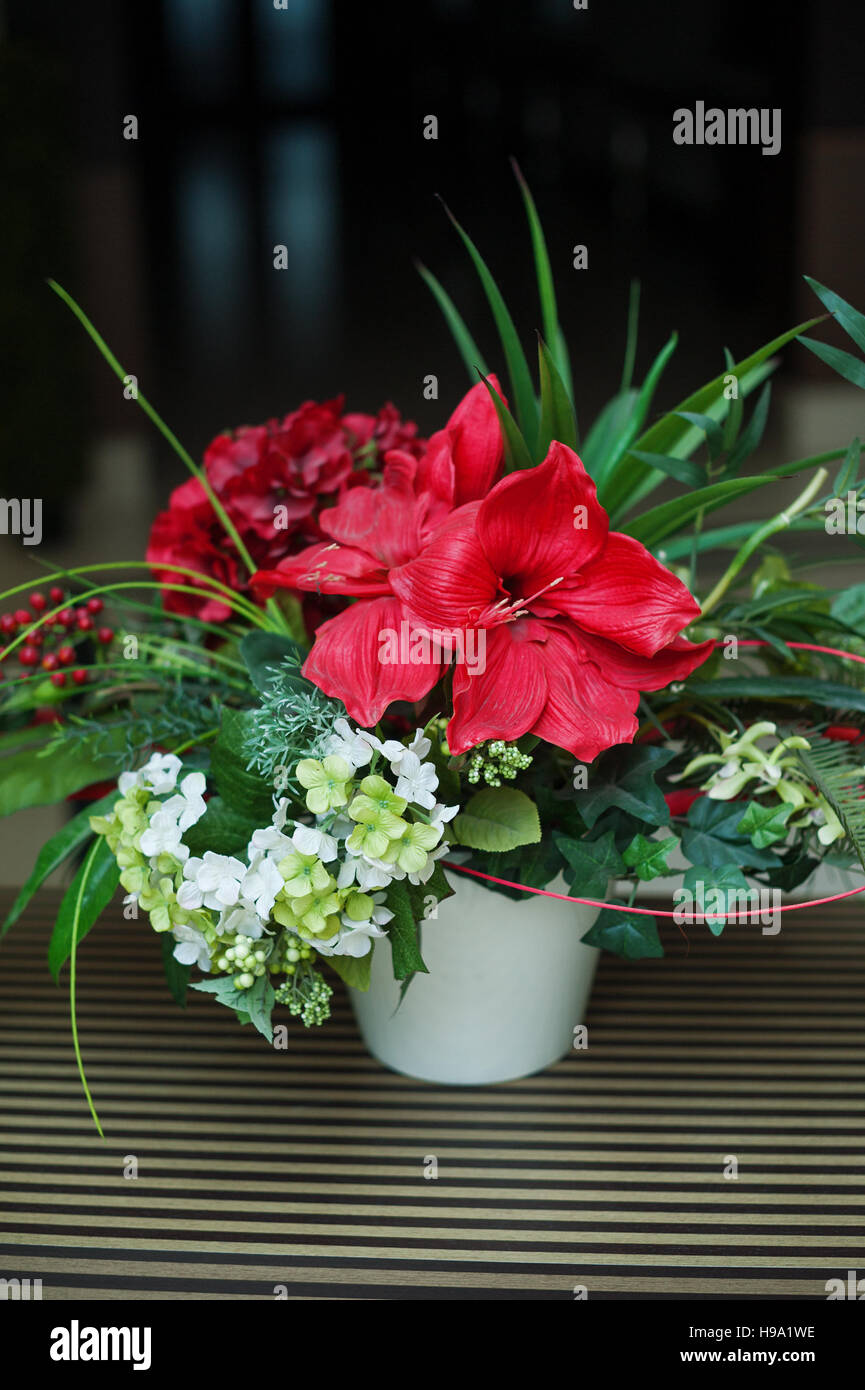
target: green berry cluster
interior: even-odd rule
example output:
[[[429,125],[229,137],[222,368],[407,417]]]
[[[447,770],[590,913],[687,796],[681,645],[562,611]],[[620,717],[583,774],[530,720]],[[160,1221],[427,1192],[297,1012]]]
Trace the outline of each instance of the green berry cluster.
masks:
[[[241,971],[234,977],[234,985],[239,991],[252,987],[255,979],[264,975],[267,969],[268,953],[267,945],[240,934],[238,934],[233,945],[225,949],[215,962],[218,969],[224,971],[237,970]]]
[[[468,766],[467,779],[470,784],[477,784],[482,778],[489,786],[498,787],[502,785],[502,779],[511,780],[515,779],[518,773],[527,769],[534,759],[528,754],[521,753],[516,743],[509,743],[502,740],[494,740],[482,745],[472,753]]]
[[[286,1004],[292,1016],[299,1016],[305,1026],[322,1025],[330,1016],[329,1002],[333,992],[320,973],[312,967],[308,961],[302,959],[291,965],[294,973],[275,993],[276,1002]]]

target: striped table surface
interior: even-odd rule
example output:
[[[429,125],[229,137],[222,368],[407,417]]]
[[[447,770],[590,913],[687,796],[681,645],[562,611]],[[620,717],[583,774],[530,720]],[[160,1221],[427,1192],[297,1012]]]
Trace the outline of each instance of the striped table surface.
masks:
[[[689,952],[673,927],[665,960],[634,964],[603,957],[588,1018],[589,1046],[540,1074],[502,1086],[443,1088],[391,1074],[364,1052],[345,995],[335,993],[331,1023],[310,1032],[288,1017],[290,1047],[277,1051],[206,996],[194,993],[185,1012],[167,996],[157,944],[145,923],[126,923],[114,906],[79,948],[77,995],[83,1058],[107,1140],[99,1139],[84,1101],[73,1056],[65,981],[58,991],[48,974],[44,955],[57,898],[47,895],[13,930],[0,951],[0,1152],[0,1277],[42,1279],[43,1299],[572,1299],[581,1294],[598,1299],[826,1299],[826,1281],[865,1267],[863,935],[861,912],[835,908],[796,913],[774,938],[742,923],[715,940],[694,927]]]

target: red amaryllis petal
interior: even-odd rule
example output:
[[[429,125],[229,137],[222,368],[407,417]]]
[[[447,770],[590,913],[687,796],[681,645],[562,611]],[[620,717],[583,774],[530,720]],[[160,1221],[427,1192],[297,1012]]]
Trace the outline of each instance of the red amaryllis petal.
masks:
[[[677,789],[664,794],[664,799],[672,816],[686,815],[693,803],[705,794],[701,789]]]
[[[542,625],[530,619],[477,632],[480,645],[476,650],[477,668],[475,674],[465,662],[454,668],[453,701],[454,715],[447,728],[448,747],[457,756],[486,739],[516,739],[532,728],[543,707],[547,695],[544,642],[531,639],[544,636]]]
[[[544,463],[533,469],[515,472],[498,483],[482,503],[478,516],[477,532],[493,569],[502,579],[512,598],[528,598],[555,581],[566,578],[593,559],[603,547],[608,531],[608,517],[597,501],[595,485],[574,452],[558,442],[552,443]]]
[[[561,584],[543,596],[545,605],[570,617],[582,628],[610,639],[642,656],[652,656],[700,614],[699,606],[684,584],[658,561],[636,540],[624,534],[611,532],[601,553],[580,571],[575,585]]]
[[[485,497],[500,474],[503,458],[503,445],[501,429],[493,402],[484,382],[479,382],[465,396],[448,421],[446,431],[450,441],[454,473],[453,505],[458,507],[464,503]],[[493,373],[487,379],[501,397],[502,393],[498,379]]]
[[[644,657],[629,651],[617,644],[587,632],[579,631],[578,639],[587,657],[601,669],[608,680],[626,689],[641,691],[661,690],[673,681],[683,680],[708,658],[716,644],[710,640],[696,645],[679,636],[651,657]]]
[[[389,597],[360,601],[319,627],[314,646],[302,669],[304,674],[329,696],[342,700],[351,718],[363,727],[372,727],[377,723],[390,703],[396,700],[418,701],[427,694],[442,673],[442,662],[436,657],[435,648],[417,632],[406,609],[397,598]]]
[[[417,617],[431,625],[449,628],[477,626],[500,594],[498,579],[486,557],[476,534],[474,522],[478,504],[470,504],[453,515],[439,529],[418,558],[390,573],[391,587],[406,603]]]
[[[285,589],[353,596],[373,596],[390,592],[386,571],[376,560],[361,551],[327,542],[321,542],[307,548],[299,554],[282,560],[274,569],[258,571],[250,581],[252,589],[259,598],[267,600],[277,589]]]
[[[638,720],[633,716],[639,700],[638,691],[621,688],[613,683],[590,661],[581,661],[579,646],[570,632],[558,624],[546,623],[547,640],[543,648],[543,657],[548,689],[546,704],[530,731],[549,742],[568,750],[580,761],[590,763],[609,746],[631,741],[638,728]]]
[[[379,488],[354,488],[345,493],[337,505],[323,512],[320,517],[321,530],[343,545],[354,547],[376,557],[387,567],[403,564],[417,554],[420,547],[418,505],[408,480],[399,468],[394,467],[385,483]]]

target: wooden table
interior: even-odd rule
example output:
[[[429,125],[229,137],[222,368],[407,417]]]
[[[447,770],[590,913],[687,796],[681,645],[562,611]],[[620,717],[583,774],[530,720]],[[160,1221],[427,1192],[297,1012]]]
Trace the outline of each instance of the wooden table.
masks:
[[[66,979],[58,990],[46,972],[45,953],[56,898],[47,897],[16,927],[0,949],[0,1277],[42,1278],[44,1299],[270,1299],[277,1292],[292,1299],[572,1299],[578,1285],[593,1299],[825,1299],[825,1280],[864,1266],[863,1069],[865,1058],[865,933],[861,909],[795,913],[775,938],[745,925],[729,927],[718,942],[694,927],[689,953],[673,928],[665,960],[631,964],[603,957],[588,1021],[590,1046],[542,1074],[499,1087],[447,1089],[393,1075],[365,1054],[344,995],[335,995],[331,1024],[310,1032],[290,1019],[290,1048],[277,1052],[204,995],[194,994],[184,1012],[167,997],[156,941],[145,923],[126,923],[114,907],[80,947],[78,998],[83,1055],[107,1141],[96,1134],[79,1085],[70,1036]]]

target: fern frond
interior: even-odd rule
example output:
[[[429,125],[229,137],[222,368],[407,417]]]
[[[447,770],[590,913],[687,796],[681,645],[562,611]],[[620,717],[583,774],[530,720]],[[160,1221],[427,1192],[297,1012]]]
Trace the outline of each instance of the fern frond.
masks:
[[[855,758],[850,745],[827,739],[812,739],[810,749],[798,750],[797,754],[804,771],[835,812],[844,828],[846,836],[865,869],[865,768]]]

